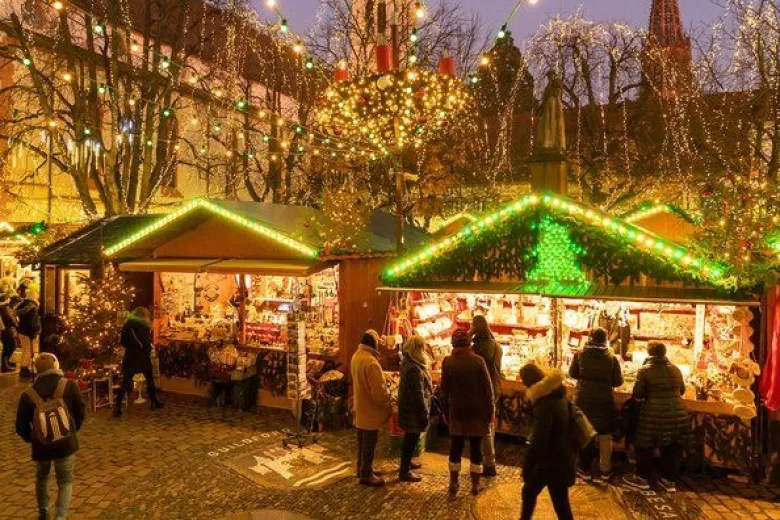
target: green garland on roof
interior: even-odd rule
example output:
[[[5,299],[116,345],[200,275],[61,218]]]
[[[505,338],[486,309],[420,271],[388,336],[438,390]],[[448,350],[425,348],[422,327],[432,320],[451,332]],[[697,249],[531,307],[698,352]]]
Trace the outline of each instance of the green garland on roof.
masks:
[[[691,224],[696,225],[701,224],[701,217],[692,215],[678,206],[672,204],[668,204],[652,201],[642,203],[623,214],[620,217],[628,222],[633,223],[644,218],[660,213],[666,212],[677,216]]]
[[[550,271],[545,266],[536,268],[540,260],[539,249],[548,247],[539,243],[539,226],[544,222],[554,222],[567,229],[577,257],[566,260],[570,267],[577,263],[590,272],[592,281],[613,284],[638,281],[643,274],[658,281],[681,282],[691,286],[703,284],[718,287],[727,292],[736,290],[736,282],[727,266],[706,261],[691,254],[687,249],[657,238],[642,229],[600,213],[562,197],[547,195],[542,196],[530,195],[484,217],[455,235],[450,236],[396,261],[383,272],[383,279],[388,285],[409,286],[416,283],[456,281],[532,281],[534,269]],[[573,280],[545,280],[567,284]],[[571,275],[559,273],[555,277]]]

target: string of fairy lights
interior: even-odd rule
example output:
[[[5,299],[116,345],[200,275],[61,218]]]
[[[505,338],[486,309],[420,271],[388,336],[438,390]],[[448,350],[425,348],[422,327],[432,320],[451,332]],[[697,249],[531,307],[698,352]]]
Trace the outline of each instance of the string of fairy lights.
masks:
[[[339,154],[344,154],[348,160],[359,158],[376,159],[377,155],[345,141],[342,137],[331,132],[321,134],[300,124],[286,121],[283,116],[260,108],[253,114],[261,118],[275,118],[278,126],[286,124],[297,134],[305,133],[312,137],[321,137],[319,150],[335,158]],[[66,9],[81,13],[85,19],[98,21],[89,29],[80,20],[71,18],[68,23],[73,23],[107,40],[109,31],[118,32],[123,29],[105,23],[100,16],[78,6],[65,2],[40,0],[42,4],[59,13]],[[304,57],[304,67],[308,70],[316,69],[323,73],[325,67],[317,63],[306,49],[302,38],[292,35],[287,20],[275,0],[268,0],[267,5],[278,16],[278,32],[294,37],[293,53]],[[211,104],[242,112],[251,111],[247,99],[239,98],[232,107],[226,102],[221,88],[198,90],[198,96],[206,96]],[[188,69],[188,64],[178,62],[171,56],[147,48],[142,49],[146,57],[151,50],[153,54],[152,59],[159,60],[159,72]],[[136,96],[129,100],[130,107],[141,101],[150,106],[158,106],[161,116],[165,118],[171,117],[178,108],[174,106],[160,106],[156,101]],[[94,152],[101,153],[100,137],[89,138],[93,131],[85,121],[83,125],[85,143],[92,146]],[[85,76],[79,79],[94,82],[92,86],[102,95],[113,94],[114,87]],[[279,148],[286,149],[286,139],[260,132],[265,145],[276,139]],[[194,91],[205,82],[196,74],[190,74],[187,81]],[[149,148],[159,142],[173,142],[178,151],[178,139],[167,140],[159,136],[155,139],[147,139],[146,144]],[[118,138],[133,139],[133,133],[126,127],[134,123],[123,123]],[[425,8],[419,1],[415,6],[415,19],[422,19],[425,15]],[[141,52],[141,46],[131,36],[130,53]],[[21,59],[22,64],[29,68],[34,67],[32,56],[24,55]],[[417,42],[416,28],[413,28],[409,37],[414,50]],[[73,77],[73,72],[66,71],[61,74],[64,82],[69,83]],[[504,38],[507,33],[505,23],[497,35],[497,40]],[[519,0],[507,21],[514,15],[525,0]],[[481,67],[487,65],[489,60],[485,52],[480,62]],[[50,132],[56,129],[57,121],[53,120],[48,123]],[[477,83],[478,75],[469,73],[469,82]],[[212,126],[213,133],[218,133],[222,125],[218,122]],[[295,150],[300,156],[306,151],[304,146],[300,145]],[[379,151],[387,155],[388,148],[380,144]],[[197,125],[199,121],[196,115],[189,123]],[[130,15],[125,11],[126,22],[129,27]],[[252,157],[255,152],[247,148],[246,154]],[[226,149],[226,154],[229,158],[234,152]],[[327,147],[334,142],[339,143],[336,147]],[[312,146],[316,156],[318,147]],[[415,62],[413,49],[411,63]],[[268,157],[273,160],[276,156],[272,154]],[[535,4],[536,0],[527,0]],[[206,153],[202,146],[201,153]]]
[[[238,98],[231,104],[222,88],[210,89],[198,88],[207,82],[203,78],[192,72],[186,82],[193,92],[200,98],[206,97],[209,103],[239,114],[250,113],[261,120],[272,120],[278,126],[284,126],[294,135],[302,134],[309,137],[310,143],[318,137],[318,145],[309,145],[315,155],[323,154],[334,158],[338,155],[345,155],[351,160],[362,158],[368,160],[373,159],[368,150],[360,148],[336,136],[325,135],[296,121],[290,121],[281,114],[265,107],[253,107],[245,98]],[[153,59],[159,60],[159,72],[188,69],[194,71],[194,67],[176,60],[160,52],[155,54]],[[160,116],[165,118],[172,117],[177,109],[173,106],[164,106],[156,101],[137,96],[133,96],[128,103],[131,109],[138,101],[159,109]],[[98,16],[77,6],[60,2],[48,3],[43,0],[43,4],[58,12],[63,11],[66,7],[80,13],[86,18],[101,20]],[[90,82],[100,95],[112,95],[115,87],[83,75],[78,81]],[[273,136],[266,132],[259,132],[265,145],[276,140],[281,153],[287,149],[286,138]],[[106,38],[110,27],[102,21],[98,21],[91,29],[94,34]],[[24,54],[20,60],[25,67],[32,68],[34,64],[32,56]],[[61,73],[61,78],[66,84],[74,80],[74,73],[67,70]],[[69,22],[86,30],[90,30],[77,18],[69,16]],[[133,37],[130,51],[136,53],[141,51],[141,47]],[[302,155],[307,150],[300,144],[296,150],[286,153]],[[88,125],[84,125],[84,138],[89,138],[93,131]],[[129,137],[133,135],[127,128],[122,128],[119,133]],[[210,128],[217,133],[221,130],[221,124],[217,122]],[[147,147],[166,140],[158,137],[151,143],[147,142]],[[53,120],[48,123],[49,129],[54,130],[58,121]],[[196,124],[200,121],[194,114],[190,122]],[[122,28],[112,27],[113,31],[120,32]],[[94,148],[98,140],[94,140],[90,142]],[[248,154],[252,157],[254,152],[248,150]],[[272,153],[268,158],[274,160]],[[227,154],[233,153],[228,149]],[[149,52],[148,48],[142,52]]]

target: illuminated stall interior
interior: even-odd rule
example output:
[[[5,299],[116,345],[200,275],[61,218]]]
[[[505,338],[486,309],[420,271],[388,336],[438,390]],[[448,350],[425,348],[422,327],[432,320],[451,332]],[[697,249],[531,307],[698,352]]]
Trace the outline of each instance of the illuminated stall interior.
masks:
[[[210,345],[209,356],[227,366],[252,365],[259,354],[282,354],[287,344],[286,324],[293,311],[305,321],[306,347],[310,358],[325,361],[346,370],[363,330],[369,327],[381,328],[389,302],[389,295],[377,296],[376,289],[382,267],[395,252],[394,219],[390,214],[375,212],[365,227],[342,246],[328,239],[337,226],[319,210],[313,208],[249,202],[196,200],[138,230],[105,245],[105,257],[126,273],[144,273],[152,276],[155,339],[159,345]],[[418,246],[428,237],[414,228],[406,233],[407,244]]]
[[[12,277],[18,281],[25,277],[33,277],[35,273],[30,266],[24,266],[19,263],[18,252],[31,243],[25,233],[21,232],[13,225],[5,221],[0,221],[0,278]]]
[[[455,328],[469,328],[474,314],[484,314],[504,352],[502,367],[504,392],[508,397],[525,392],[517,373],[526,362],[568,370],[574,353],[583,348],[592,327],[605,327],[623,368],[626,383],[619,390],[620,401],[625,400],[647,355],[647,343],[659,340],[667,345],[670,360],[680,367],[687,383],[686,400],[691,411],[734,416],[746,424],[757,415],[757,400],[751,387],[759,373],[759,300],[749,288],[742,288],[727,265],[717,264],[683,246],[663,238],[642,227],[556,194],[530,194],[481,217],[452,234],[441,238],[389,264],[383,272],[384,290],[397,294],[392,319],[395,334],[406,337],[415,332],[426,339],[431,349],[434,371],[440,369],[442,359],[451,352],[450,337]],[[504,420],[503,431],[523,430]]]
[[[350,359],[365,328],[382,329],[391,296],[376,294],[382,267],[396,252],[394,216],[379,211],[369,214],[365,224],[345,240],[334,232],[349,225],[331,221],[322,211],[314,208],[250,202],[195,199],[169,214],[104,219],[47,248],[42,254],[49,314],[66,314],[85,280],[96,278],[107,263],[115,264],[136,290],[136,304],[148,305],[153,311],[154,339],[159,355],[164,390],[203,394],[207,385],[199,384],[219,375],[230,380],[231,374],[250,366],[262,366],[261,383],[276,397],[285,395],[286,371],[287,322],[294,311],[296,322],[305,322],[305,344],[309,361],[348,372]],[[406,228],[406,244],[417,248],[429,238],[414,228]]]

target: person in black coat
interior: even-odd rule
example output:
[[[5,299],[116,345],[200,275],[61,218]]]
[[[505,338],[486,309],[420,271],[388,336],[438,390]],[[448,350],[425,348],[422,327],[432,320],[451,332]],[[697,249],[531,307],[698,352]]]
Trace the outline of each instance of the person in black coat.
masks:
[[[661,456],[661,477],[658,481],[659,485],[668,492],[676,491],[676,482],[685,446],[689,442],[691,433],[691,421],[682,397],[685,392],[685,384],[680,369],[670,362],[666,356],[666,347],[663,343],[653,342],[648,345],[648,358],[638,372],[632,395],[642,403],[636,435],[634,443],[637,461],[637,473],[624,476],[625,483],[638,489],[649,489],[652,475],[654,451],[657,447]]]
[[[538,367],[529,363],[520,369],[520,376],[523,383],[527,388],[526,397],[532,408],[532,430],[523,468],[524,486],[522,492],[522,505],[521,520],[530,520],[535,509],[538,496],[546,486],[559,519],[573,519],[568,492],[568,488],[575,484],[576,476],[576,456],[572,440],[572,431],[571,408],[563,386],[564,374],[558,369],[547,375]]]
[[[418,482],[422,480],[420,476],[412,472],[413,469],[420,469],[421,465],[413,463],[413,455],[422,433],[428,429],[433,387],[431,377],[429,372],[424,340],[420,337],[415,335],[408,339],[404,347],[404,356],[400,366],[400,376],[398,392],[398,421],[400,428],[404,430],[404,435],[399,473],[399,480],[407,482]]]
[[[582,351],[575,353],[568,375],[577,381],[575,403],[584,413],[598,433],[598,444],[592,443],[583,451],[580,458],[581,474],[585,481],[593,480],[609,479],[611,471],[612,439],[613,422],[616,416],[615,408],[614,389],[623,384],[622,370],[618,359],[612,354],[606,331],[600,327],[591,332],[590,341]],[[599,456],[599,472],[593,472],[597,452]]]
[[[501,347],[496,341],[485,316],[481,315],[473,316],[471,332],[474,352],[483,358],[489,373],[493,389],[493,395],[496,407],[502,391],[502,377],[501,372],[503,351]],[[491,421],[489,432],[483,438],[483,451],[484,455],[483,476],[490,477],[497,477],[495,449],[495,424]]]
[[[39,296],[39,288],[37,284],[29,284],[26,289],[26,295],[16,310],[18,318],[18,340],[23,352],[22,363],[20,374],[23,376],[31,374],[33,366],[33,359],[38,353],[38,337],[41,331],[41,320],[38,300]]]
[[[0,320],[2,324],[2,329],[0,332],[0,340],[2,343],[2,355],[0,359],[0,371],[5,372],[9,372],[15,370],[15,364],[10,361],[18,345],[18,340],[17,333],[19,324],[16,312],[16,307],[23,301],[16,294],[6,293],[0,297]]]
[[[31,444],[33,460],[36,464],[36,494],[40,518],[47,518],[49,507],[48,479],[53,462],[59,490],[57,504],[57,518],[66,518],[72,494],[74,455],[79,450],[79,445],[76,432],[80,430],[85,418],[85,406],[76,382],[64,379],[57,359],[53,354],[45,353],[35,358],[37,377],[34,383],[21,395],[16,416],[16,432],[26,442]],[[59,392],[73,422],[65,421],[66,426],[72,426],[71,434],[57,442],[42,444],[33,433],[33,423],[35,419],[36,405],[34,398],[48,401]]]
[[[470,470],[472,494],[477,495],[481,489],[480,485],[483,468],[482,438],[488,433],[495,413],[495,404],[490,376],[484,360],[471,349],[471,339],[467,331],[458,329],[453,332],[452,341],[453,350],[451,355],[446,357],[443,362],[440,389],[440,401],[445,422],[448,426],[451,443],[449,461],[450,479],[449,494],[453,499],[458,493],[462,454],[467,440],[469,444],[470,454]]]
[[[146,380],[152,410],[162,408],[163,404],[157,399],[156,387],[154,381],[151,357],[152,345],[151,319],[149,310],[145,307],[137,307],[128,317],[122,329],[120,341],[121,345],[125,350],[122,365],[123,381],[118,393],[113,414],[118,417],[122,416],[122,403],[125,393],[131,392],[133,388],[133,378],[136,373],[142,373]]]

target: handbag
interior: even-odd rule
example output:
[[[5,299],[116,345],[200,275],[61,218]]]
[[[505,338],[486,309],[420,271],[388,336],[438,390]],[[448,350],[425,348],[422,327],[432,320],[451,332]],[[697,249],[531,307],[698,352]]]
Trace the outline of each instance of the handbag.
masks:
[[[632,395],[622,405],[620,416],[622,424],[622,432],[625,437],[626,444],[633,444],[635,439],[643,403]]]
[[[582,410],[574,404],[569,402],[570,421],[573,427],[570,430],[572,438],[572,442],[576,449],[580,450],[585,448],[597,436],[597,432]]]

